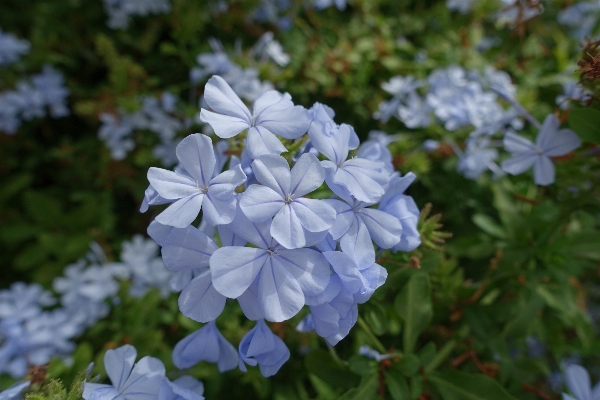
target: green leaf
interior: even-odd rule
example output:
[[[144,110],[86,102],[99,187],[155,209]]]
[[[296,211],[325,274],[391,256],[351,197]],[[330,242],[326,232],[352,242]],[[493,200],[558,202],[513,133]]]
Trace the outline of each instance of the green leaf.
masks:
[[[600,143],[600,110],[587,108],[572,109],[569,114],[568,121],[570,128],[580,137],[582,141]]]
[[[502,239],[506,239],[506,234],[502,226],[501,226],[489,216],[482,214],[475,214],[472,218],[473,222],[481,229],[492,236]]]
[[[385,310],[381,305],[374,302],[369,302],[365,304],[366,311],[364,315],[366,321],[369,325],[374,333],[379,336],[383,334],[387,331],[388,325],[388,319]]]
[[[454,370],[443,373],[429,374],[428,379],[438,390],[444,400],[517,400],[507,392],[498,382],[483,374],[470,374]]]
[[[360,376],[351,371],[347,368],[334,360],[330,353],[322,349],[315,349],[306,357],[305,364],[308,371],[313,374],[327,384],[333,387],[338,387],[346,389],[355,388],[360,378]]]
[[[408,385],[405,378],[401,375],[397,373],[393,373],[392,370],[384,372],[386,386],[393,400],[404,400],[410,398],[410,393]]]
[[[374,400],[378,398],[377,394],[377,390],[379,374],[375,373],[363,379],[358,388],[351,389],[338,399],[340,400]]]
[[[409,355],[404,356],[401,360],[394,364],[393,369],[397,369],[399,373],[407,377],[411,376],[416,373],[421,365],[421,361],[416,355],[412,354],[407,354]]]
[[[431,301],[430,284],[427,275],[421,273],[413,275],[395,299],[395,308],[398,313],[404,320],[403,335],[404,353],[408,354],[412,353],[419,335],[425,327],[427,327],[431,320],[433,315],[433,311]]]

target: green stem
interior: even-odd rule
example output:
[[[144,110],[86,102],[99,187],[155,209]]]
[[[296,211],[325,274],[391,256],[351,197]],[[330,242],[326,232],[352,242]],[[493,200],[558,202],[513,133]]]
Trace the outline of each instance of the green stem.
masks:
[[[369,337],[375,346],[377,351],[378,351],[383,354],[384,354],[388,353],[386,349],[374,334],[371,330],[367,323],[363,320],[361,316],[359,316],[358,319],[358,323],[359,325],[365,332]]]
[[[425,367],[425,373],[430,373],[434,371],[450,354],[456,345],[457,344],[455,340],[451,340],[443,346],[441,350],[437,354],[433,360]]]
[[[346,365],[347,363],[347,362],[339,358],[336,351],[334,347],[328,344],[327,343],[328,349],[333,359],[340,365]]]

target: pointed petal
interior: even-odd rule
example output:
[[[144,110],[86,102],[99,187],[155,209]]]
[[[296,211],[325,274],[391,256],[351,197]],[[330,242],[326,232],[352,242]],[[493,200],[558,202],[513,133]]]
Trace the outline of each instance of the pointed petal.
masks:
[[[573,395],[578,399],[584,400],[590,399],[591,395],[591,384],[589,375],[586,369],[578,365],[573,364],[568,367],[565,373],[565,378],[567,386]]]
[[[513,175],[517,175],[522,173],[531,168],[535,163],[538,156],[534,154],[519,154],[515,156],[502,162],[501,165],[502,170],[508,173]]]
[[[304,295],[301,287],[299,283],[294,277],[275,257],[271,257],[265,264],[261,273],[259,284],[259,297],[262,309],[266,319],[275,322],[280,322],[289,319],[298,313],[304,305]]]
[[[565,155],[581,145],[581,141],[575,132],[569,129],[558,130],[560,123],[557,117],[550,113],[546,118],[536,140],[537,146],[543,150],[545,155],[552,157]]]
[[[236,188],[245,182],[247,178],[240,165],[239,165],[218,175],[211,180],[208,189],[208,194],[223,200],[228,200],[233,195]]]
[[[187,173],[191,176],[203,187],[207,187],[209,182],[212,178],[216,161],[212,144],[212,140],[207,136],[200,134],[192,134],[183,139],[177,146],[176,151],[177,157]]]
[[[503,141],[504,148],[510,153],[523,154],[527,153],[528,154],[536,152],[536,147],[531,141],[516,134],[511,132],[505,134]]]
[[[291,249],[278,249],[276,258],[294,277],[299,282],[303,292],[308,295],[313,296],[317,295],[323,292],[329,283],[330,277],[330,270],[329,263],[325,257],[319,252],[309,248]]]
[[[269,220],[271,218],[285,205],[281,195],[269,187],[253,184],[255,185],[250,185],[242,195],[239,206],[248,219],[256,222]]]
[[[341,238],[340,243],[341,249],[351,257],[356,263],[360,269],[367,268],[373,264],[375,260],[375,251],[367,227],[361,219],[357,218],[355,224],[353,224],[346,234]]]
[[[357,293],[363,285],[361,274],[356,264],[350,256],[342,252],[336,251],[323,252],[323,255],[331,265],[339,277],[344,287],[352,294]]]
[[[320,232],[325,231],[332,227],[336,220],[336,211],[324,201],[315,199],[300,198],[295,200],[290,204],[300,222],[305,229],[311,232]]]
[[[208,322],[214,320],[220,315],[224,308],[226,300],[226,297],[217,292],[212,284],[211,271],[207,269],[192,280],[183,290],[180,295],[178,302],[180,311],[187,317],[199,322]]]
[[[170,200],[174,200],[200,193],[199,189],[190,177],[159,168],[151,167],[147,173],[147,177],[151,184],[161,197]]]
[[[534,182],[538,185],[546,186],[554,183],[555,179],[555,168],[553,163],[551,159],[545,156],[540,156],[536,158],[534,166]]]
[[[254,104],[255,125],[263,127],[276,134],[288,139],[294,139],[298,138],[307,132],[311,119],[308,110],[301,106],[294,106],[289,95],[280,93],[275,91],[267,91],[256,100]]]
[[[291,175],[288,163],[284,157],[273,155],[265,155],[253,161],[252,166],[256,179],[262,184],[270,188],[276,192],[284,199],[290,192],[290,187]]]
[[[294,249],[304,247],[306,244],[306,239],[304,235],[304,230],[298,217],[291,206],[292,205],[286,205],[280,209],[273,219],[271,226],[270,233],[273,238],[284,247],[288,249]]]
[[[240,120],[244,120],[249,124],[251,120],[251,114],[249,110],[225,80],[219,76],[215,75],[210,78],[205,86],[204,97],[207,103],[215,112],[239,118]]]
[[[232,246],[218,249],[212,256],[210,260],[210,269],[212,273],[213,284],[219,293],[230,298],[237,298],[250,286],[263,267],[268,257],[266,250],[251,248]]]
[[[189,368],[201,361],[205,361],[215,363],[220,359],[218,337],[215,333],[214,322],[209,322],[207,325],[187,336],[177,343],[173,350],[172,357],[174,365],[180,369],[184,369]]]
[[[246,148],[251,158],[255,159],[267,154],[277,155],[288,150],[285,147],[275,135],[264,127],[257,126],[259,127],[253,127],[248,130]]]
[[[244,119],[234,116],[220,114],[203,109],[201,109],[200,120],[206,123],[210,124],[217,136],[224,139],[228,139],[237,135],[250,127],[249,123]]]
[[[298,160],[291,171],[291,186],[290,193],[296,198],[303,196],[317,189],[323,184],[325,177],[325,172],[318,159],[313,154],[305,153]]]
[[[379,210],[364,208],[362,214],[362,219],[366,226],[373,241],[381,248],[387,249],[392,247],[400,242],[402,231],[402,227],[399,220],[395,217],[385,212]]]
[[[208,236],[193,226],[189,226],[185,228],[174,228],[165,240],[164,245],[161,251],[166,267],[174,271],[188,270],[197,268],[208,267],[211,255],[219,248]]]
[[[156,217],[156,221],[164,225],[168,225],[180,228],[186,227],[194,221],[198,215],[202,206],[205,196],[201,194],[190,196],[180,199],[172,204],[160,214]]]
[[[104,360],[105,370],[113,385],[118,391],[122,388],[130,375],[137,356],[137,351],[132,345],[125,345],[113,350],[109,350],[105,353]]]
[[[205,197],[203,204],[203,216],[211,226],[216,226],[222,224],[228,224],[232,222],[236,214],[237,204],[236,196],[231,196],[229,199],[223,200],[213,196],[209,193]]]

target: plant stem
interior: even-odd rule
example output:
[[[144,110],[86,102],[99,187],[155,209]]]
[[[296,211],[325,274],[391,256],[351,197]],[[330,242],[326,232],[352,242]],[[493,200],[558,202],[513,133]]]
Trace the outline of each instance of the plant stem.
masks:
[[[365,332],[369,337],[375,346],[377,351],[378,351],[383,354],[387,353],[387,351],[380,341],[378,339],[371,330],[367,323],[364,320],[360,315],[358,318],[358,323],[359,325]]]

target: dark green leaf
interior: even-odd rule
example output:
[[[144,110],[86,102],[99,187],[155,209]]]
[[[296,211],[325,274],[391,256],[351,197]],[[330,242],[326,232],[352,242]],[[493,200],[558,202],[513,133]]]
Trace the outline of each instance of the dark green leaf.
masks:
[[[324,382],[329,385],[346,389],[355,388],[359,382],[360,376],[351,371],[346,367],[340,364],[334,360],[330,353],[322,349],[315,349],[306,357],[305,364],[308,371],[316,376]]]
[[[570,128],[579,136],[582,141],[600,143],[600,110],[588,108],[572,109],[569,114],[568,121]]]
[[[432,374],[428,375],[428,379],[438,390],[444,400],[517,400],[507,392],[498,382],[483,374],[470,374],[454,370],[448,372]]]
[[[403,336],[404,352],[408,354],[412,353],[419,335],[432,319],[433,313],[431,301],[430,286],[428,276],[421,273],[413,275],[395,299],[395,308],[399,315],[404,319]]]

